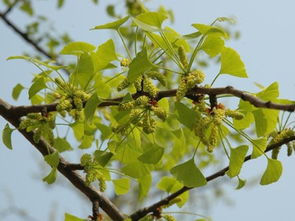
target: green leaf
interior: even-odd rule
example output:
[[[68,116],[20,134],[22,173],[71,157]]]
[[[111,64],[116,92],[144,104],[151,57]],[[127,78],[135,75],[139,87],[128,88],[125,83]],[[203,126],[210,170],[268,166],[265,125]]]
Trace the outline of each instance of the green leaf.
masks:
[[[96,112],[97,107],[101,102],[101,101],[98,97],[96,93],[94,93],[87,101],[84,109],[85,119],[86,122],[88,123],[92,122],[94,116],[95,110]]]
[[[14,130],[11,127],[10,129],[8,122],[5,126],[5,127],[2,132],[2,140],[6,147],[10,149],[12,149],[11,135]]]
[[[94,139],[93,135],[87,136],[89,135],[84,135],[82,139],[82,141],[80,145],[79,146],[80,149],[86,149],[91,147]]]
[[[58,137],[54,139],[54,143],[53,145],[56,150],[61,153],[61,152],[73,150],[73,149],[67,140],[64,138],[63,138]]]
[[[92,57],[94,61],[94,67],[95,71],[101,70],[107,67],[111,61],[113,61],[117,59],[116,50],[115,52],[115,47],[114,43],[112,39],[109,40],[99,46],[97,50],[93,55],[92,53]]]
[[[94,157],[97,162],[102,166],[105,167],[107,164],[111,159],[113,155],[113,153],[99,150],[96,150],[94,153]]]
[[[262,155],[266,149],[267,145],[267,139],[265,138],[261,138],[253,140],[253,150],[251,156],[252,159],[254,159]]]
[[[121,169],[122,172],[127,175],[134,178],[140,178],[148,174],[149,174],[149,170],[147,166],[142,163],[136,162],[128,164]]]
[[[146,197],[149,191],[152,184],[152,176],[149,174],[146,175],[137,179],[139,187],[138,196],[138,197],[141,201],[144,197]]]
[[[209,56],[214,57],[220,53],[224,47],[224,40],[218,35],[210,35],[206,37],[205,40],[202,45],[200,49],[204,50]]]
[[[192,24],[192,26],[201,32],[201,34],[205,35],[210,34],[220,34],[226,38],[228,37],[228,34],[223,29],[219,27],[213,26],[202,24]]]
[[[90,80],[93,78],[94,74],[94,62],[91,55],[88,53],[84,53],[80,55],[79,55],[75,71],[74,72],[71,76],[72,77],[74,82],[76,82],[80,84],[82,88],[84,88],[88,85]]]
[[[18,99],[20,94],[24,88],[25,87],[20,84],[18,84],[13,88],[12,95],[13,99],[16,100]]]
[[[164,178],[163,176],[159,182],[158,181],[157,188],[164,191],[168,193],[173,193],[179,190],[183,187],[183,184],[173,177],[169,177],[165,176]],[[181,199],[181,201],[177,203],[178,208],[179,207],[182,207],[187,201],[189,197],[189,192],[185,192],[179,196]]]
[[[178,121],[187,127],[191,129],[194,127],[196,119],[197,119],[197,112],[189,108],[184,104],[180,102],[176,102],[175,105],[175,109]]]
[[[60,8],[64,5],[64,0],[58,0],[58,2],[57,7]]]
[[[69,44],[65,45],[63,49],[60,52],[60,54],[69,55],[81,55],[81,54],[90,52],[94,51],[96,47],[93,45],[86,42],[80,42],[76,41],[78,42],[70,42]]]
[[[41,90],[47,87],[45,82],[44,78],[40,78],[38,79],[33,83],[29,89],[28,93],[29,95],[29,99],[30,99]]]
[[[260,184],[263,185],[267,185],[275,182],[278,181],[282,173],[282,169],[283,170],[281,162],[277,160],[268,158],[267,167],[261,179]]]
[[[42,179],[43,181],[49,183],[47,184],[51,184],[55,182],[57,173],[57,169],[56,168],[52,168],[51,172],[45,177]]]
[[[130,179],[126,178],[122,178],[120,179],[112,180],[112,181],[114,185],[115,193],[118,195],[122,195],[128,193],[130,188]]]
[[[43,66],[53,70],[58,70],[62,68],[64,68],[64,66],[50,65],[49,63],[53,61],[44,62],[37,59],[26,56],[11,56],[7,58],[7,60],[11,60],[18,59],[25,60],[34,64],[38,66],[42,65]]]
[[[74,122],[74,123],[70,125],[73,131],[75,138],[79,141],[81,141],[84,135],[84,123],[80,122]]]
[[[252,112],[254,116],[255,120],[256,132],[257,136],[259,137],[267,135],[272,132],[275,128],[277,124],[278,119],[279,111],[275,110],[265,109],[259,109]]]
[[[236,188],[237,190],[243,188],[245,186],[246,182],[247,181],[239,178],[238,179],[238,186]]]
[[[65,213],[65,217],[64,221],[85,221],[85,219],[82,219],[67,213]]]
[[[231,148],[230,154],[230,158],[229,169],[227,173],[228,176],[231,177],[231,178],[236,176],[239,175],[241,168],[244,162],[244,160],[248,150],[248,146],[246,145],[242,145],[236,148]]]
[[[127,16],[123,18],[110,23],[109,23],[102,25],[95,26],[95,27],[90,30],[106,29],[111,29],[118,30],[120,26],[126,22],[129,18],[129,16]]]
[[[273,83],[266,88],[261,91],[255,95],[257,96],[257,97],[263,100],[268,101],[274,101],[277,97],[278,99],[279,93],[279,87],[278,82],[275,82]]]
[[[147,12],[139,14],[136,18],[133,18],[134,23],[144,30],[150,32],[160,31],[163,21],[167,19],[168,17],[165,15],[159,12]]]
[[[207,182],[206,179],[202,173],[199,169],[195,164],[193,159],[191,159],[187,161],[186,162],[176,166],[170,170],[171,174],[178,180],[182,182],[185,186],[192,187],[197,187],[201,186],[206,185]]]
[[[31,2],[29,1],[23,1],[22,5],[20,7],[21,10],[30,16],[33,16],[34,12],[32,6],[31,7]]]
[[[139,52],[129,65],[129,69],[127,77],[129,82],[132,83],[140,76],[145,72],[149,70],[153,67],[153,65],[148,58],[147,51],[145,48],[140,52]]]
[[[59,156],[58,152],[54,152],[54,153],[47,155],[44,157],[45,160],[51,167],[56,168],[57,168],[57,167],[59,163]]]
[[[139,160],[144,163],[150,164],[154,164],[158,163],[161,159],[164,153],[164,148],[155,144],[151,144],[151,148],[138,157],[138,161]]]
[[[221,74],[227,74],[232,75],[238,77],[246,78],[248,77],[245,69],[245,66],[238,53],[233,49],[224,47],[221,53],[221,68],[219,72]]]

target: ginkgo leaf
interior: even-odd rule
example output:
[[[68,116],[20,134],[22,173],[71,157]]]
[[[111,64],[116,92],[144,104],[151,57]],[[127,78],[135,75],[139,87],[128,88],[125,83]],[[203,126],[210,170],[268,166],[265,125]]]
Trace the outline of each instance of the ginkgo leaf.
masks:
[[[209,56],[214,57],[219,54],[222,50],[224,46],[224,40],[218,35],[210,35],[206,37],[204,42],[203,43],[201,47],[201,49],[205,51]]]
[[[62,152],[66,151],[73,150],[73,149],[67,140],[64,138],[62,138],[58,137],[54,139],[54,143],[53,145],[56,150],[61,153]]]
[[[94,61],[94,67],[95,71],[101,70],[106,68],[110,63],[112,61],[116,60],[117,58],[115,47],[114,43],[112,39],[109,39],[109,40],[100,45],[95,53],[92,54],[92,57]]]
[[[251,153],[251,158],[254,159],[262,155],[264,152],[267,146],[267,139],[265,138],[258,138],[260,139],[256,139],[252,140],[253,148],[252,155]]]
[[[142,161],[144,163],[150,164],[154,164],[158,163],[161,159],[164,153],[164,148],[155,144],[152,144],[152,147],[148,150],[138,157],[138,160]]]
[[[252,112],[255,120],[256,133],[258,137],[264,136],[272,132],[275,128],[277,124],[278,120],[279,111],[275,110],[265,109],[258,109]]]
[[[238,184],[236,188],[237,190],[243,188],[245,186],[246,182],[247,181],[240,178],[238,178]]]
[[[23,91],[24,87],[23,85],[19,84],[18,84],[13,88],[12,95],[13,99],[16,100],[19,98],[21,92]]]
[[[118,30],[120,26],[126,22],[129,18],[129,16],[127,16],[121,19],[116,20],[116,21],[101,25],[96,26],[90,30],[108,29],[111,29]]]
[[[65,216],[65,217],[64,221],[85,221],[85,219],[82,219],[70,214],[66,213]]]
[[[96,110],[99,103],[101,103],[101,101],[98,97],[96,93],[94,93],[87,101],[85,105],[84,111],[85,117],[85,121],[89,123],[93,120],[94,115],[95,111]]]
[[[58,166],[59,162],[59,155],[57,151],[53,153],[45,156],[44,158],[45,160],[51,167],[56,168]]]
[[[197,187],[201,186],[206,185],[207,182],[204,176],[197,166],[195,164],[193,159],[191,159],[181,164],[174,167],[170,170],[171,174],[178,180],[184,184],[185,186],[192,187]]]
[[[48,68],[54,70],[58,70],[62,68],[64,68],[64,66],[52,65],[49,64],[49,63],[54,61],[51,60],[46,62],[38,60],[39,59],[29,57],[27,56],[11,56],[7,58],[7,60],[11,60],[18,59],[25,60],[32,63],[38,65],[36,66],[40,66],[40,65]]]
[[[28,93],[29,95],[29,99],[30,99],[40,91],[45,88],[47,87],[44,78],[40,78],[38,79],[33,83],[29,89]]]
[[[200,31],[200,33],[204,35],[205,34],[220,34],[227,39],[228,35],[223,29],[219,27],[213,26],[202,24],[192,24],[193,27]]]
[[[95,50],[96,47],[93,45],[89,43],[85,42],[71,42],[64,46],[64,47],[60,52],[60,54],[69,55],[81,55],[81,54],[90,52]]]
[[[236,176],[239,175],[241,168],[244,162],[244,160],[248,150],[248,146],[246,145],[242,145],[236,148],[231,148],[230,153],[230,158],[229,169],[227,173],[228,176],[231,177],[231,178]]]
[[[281,162],[277,160],[268,158],[267,165],[267,167],[261,179],[260,184],[263,185],[267,185],[275,182],[278,181],[282,173],[283,168]]]
[[[256,94],[257,97],[263,100],[268,101],[272,101],[276,99],[277,97],[278,99],[279,93],[279,86],[278,82],[275,82],[273,83],[267,87],[265,88],[261,91],[257,93]]]
[[[168,17],[165,15],[159,12],[144,12],[146,13],[142,13],[135,18],[133,18],[134,23],[144,30],[150,32],[160,31],[163,21],[167,19]]]
[[[148,193],[152,184],[152,176],[149,174],[146,175],[137,179],[138,185],[138,197],[140,200],[147,196]]]
[[[50,172],[47,176],[42,179],[43,181],[49,183],[47,184],[51,184],[55,182],[57,173],[57,169],[56,168],[52,168]]]
[[[191,129],[194,127],[196,119],[198,114],[194,110],[187,107],[187,106],[180,102],[176,102],[175,105],[176,114],[179,121],[181,123],[187,127]]]
[[[221,68],[219,72],[221,74],[227,74],[232,75],[238,77],[246,78],[248,77],[246,71],[245,66],[239,55],[234,49],[230,48],[224,47],[221,53]]]
[[[139,178],[144,176],[150,173],[148,167],[143,164],[144,163],[134,162],[136,163],[132,163],[128,164],[121,169],[123,173],[134,178]]]
[[[6,147],[10,149],[12,149],[11,135],[14,130],[10,128],[8,122],[5,126],[5,127],[2,132],[2,140]]]
[[[122,195],[128,193],[130,188],[130,179],[126,178],[119,178],[121,179],[112,180],[112,181],[114,185],[114,189],[116,194],[118,195]]]
[[[129,66],[128,76],[127,77],[129,82],[131,83],[133,82],[140,76],[145,72],[149,70],[153,67],[153,65],[148,58],[147,51],[145,48],[140,52],[136,55],[136,56],[132,61]]]

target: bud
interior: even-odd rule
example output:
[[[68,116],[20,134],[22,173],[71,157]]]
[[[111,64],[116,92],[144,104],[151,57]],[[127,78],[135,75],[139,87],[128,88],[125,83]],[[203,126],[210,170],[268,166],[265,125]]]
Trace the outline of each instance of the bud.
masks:
[[[158,92],[158,88],[154,85],[150,79],[146,78],[144,78],[143,87],[144,85],[143,90],[153,97],[156,97]]]
[[[239,120],[243,119],[245,116],[244,114],[236,110],[232,110],[228,109],[225,111],[225,115],[234,119]]]
[[[120,65],[123,67],[128,67],[131,62],[130,59],[126,58],[124,58],[120,61]]]
[[[185,69],[187,69],[188,65],[188,62],[187,57],[185,53],[184,47],[183,46],[179,46],[181,47],[178,47],[178,55],[182,64]]]
[[[152,106],[151,109],[157,117],[164,121],[166,120],[167,116],[167,114],[165,110],[159,107]]]
[[[122,82],[117,86],[117,91],[121,91],[128,87],[130,84],[127,78],[124,78]]]

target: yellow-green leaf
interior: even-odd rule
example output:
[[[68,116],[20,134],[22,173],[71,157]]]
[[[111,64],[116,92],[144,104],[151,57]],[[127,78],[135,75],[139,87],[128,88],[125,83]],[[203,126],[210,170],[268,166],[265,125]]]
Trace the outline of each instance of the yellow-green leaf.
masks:
[[[142,163],[136,162],[134,163],[132,163],[128,164],[121,169],[123,173],[131,177],[136,178],[140,178],[148,174],[149,174],[149,170],[147,166]]]
[[[51,172],[45,177],[42,179],[43,181],[49,183],[47,184],[51,184],[55,182],[57,173],[57,169],[56,168],[52,168]]]
[[[44,158],[45,160],[51,167],[56,168],[58,166],[59,162],[59,155],[57,151],[53,153],[45,156]]]
[[[236,176],[239,175],[241,168],[244,162],[244,160],[248,150],[248,146],[246,145],[242,145],[236,148],[231,148],[230,153],[230,158],[229,169],[227,173],[228,176],[231,177],[231,178]]]
[[[153,67],[153,65],[148,58],[147,51],[145,48],[140,52],[138,53],[129,66],[128,76],[127,77],[129,82],[131,83],[133,82],[140,76],[145,72],[149,70]]]
[[[246,71],[245,66],[239,55],[235,50],[230,48],[224,47],[221,53],[221,68],[219,72],[221,74],[227,74],[232,75],[238,77],[246,78],[248,77]]]
[[[219,27],[213,26],[202,24],[192,24],[192,26],[201,32],[201,34],[205,35],[210,34],[220,34],[227,39],[228,35],[223,29]]]
[[[115,193],[118,195],[122,195],[128,193],[130,188],[130,179],[126,178],[119,178],[121,179],[112,180],[112,181],[114,185]]]
[[[112,29],[116,30],[129,19],[129,16],[127,16],[121,19],[117,20],[116,21],[101,25],[96,26],[90,30],[106,29]]]
[[[134,23],[144,30],[150,32],[160,31],[163,21],[167,19],[168,17],[165,15],[159,12],[147,12],[139,14],[136,18],[133,18]]]
[[[67,140],[64,138],[62,138],[58,137],[54,139],[54,143],[53,145],[56,150],[61,153],[61,152],[68,151],[72,150],[73,149]]]
[[[265,138],[261,138],[253,140],[253,150],[251,156],[252,159],[254,159],[262,155],[264,152],[267,146],[267,139]]]
[[[29,89],[28,93],[29,95],[29,99],[30,99],[35,95],[41,90],[47,87],[45,82],[44,78],[40,78],[34,82]]]
[[[150,149],[149,149],[137,158],[141,161],[141,162],[149,164],[154,164],[158,163],[161,159],[164,153],[164,148],[155,144],[152,144]]]
[[[16,100],[18,99],[20,94],[24,88],[25,87],[20,84],[18,84],[13,88],[12,95],[13,99]]]
[[[267,185],[275,182],[278,181],[282,173],[283,168],[281,162],[277,160],[268,158],[267,165],[267,167],[261,179],[260,184],[263,185]]]
[[[84,109],[85,119],[86,122],[88,123],[92,122],[95,111],[96,110],[99,103],[101,103],[101,101],[98,97],[96,93],[94,93],[87,101]]]
[[[278,119],[279,111],[275,110],[265,109],[259,109],[252,112],[254,116],[255,119],[256,133],[258,137],[267,135],[274,130],[277,124]]]
[[[180,102],[176,102],[175,105],[176,114],[179,121],[181,123],[187,127],[191,129],[194,127],[196,119],[197,119],[197,112],[187,107],[187,106]]]
[[[263,100],[268,101],[274,101],[277,97],[278,99],[279,93],[279,86],[278,82],[275,82],[273,83],[266,88],[263,89],[263,90],[256,94],[257,97]]]
[[[69,55],[80,55],[84,53],[86,53],[94,51],[96,47],[93,45],[89,43],[85,42],[70,42],[69,44],[65,45],[63,49],[60,52],[60,54]]]
[[[246,182],[247,181],[240,178],[238,178],[238,186],[236,188],[237,190],[243,188],[245,186]]]
[[[222,50],[224,46],[224,40],[218,35],[210,35],[206,37],[204,42],[201,47],[201,49],[205,51],[209,56],[214,57],[219,54]]]
[[[184,184],[185,186],[192,187],[197,187],[201,186],[206,185],[207,182],[206,179],[202,173],[199,169],[195,164],[193,159],[187,161],[186,162],[181,164],[174,167],[170,170],[171,174],[178,180]]]
[[[2,140],[6,147],[10,149],[12,149],[11,135],[14,130],[13,129],[9,127],[8,122],[5,126],[5,127],[2,132]]]
[[[141,200],[145,197],[146,197],[149,191],[152,184],[152,176],[149,174],[146,175],[137,179],[139,188],[138,194],[138,198]]]
[[[85,221],[85,219],[82,219],[67,213],[65,213],[65,217],[64,221]]]
[[[110,63],[112,61],[116,60],[117,58],[115,47],[114,43],[112,39],[110,39],[99,46],[96,52],[92,54],[92,57],[94,61],[94,67],[95,71],[101,70],[106,68]]]

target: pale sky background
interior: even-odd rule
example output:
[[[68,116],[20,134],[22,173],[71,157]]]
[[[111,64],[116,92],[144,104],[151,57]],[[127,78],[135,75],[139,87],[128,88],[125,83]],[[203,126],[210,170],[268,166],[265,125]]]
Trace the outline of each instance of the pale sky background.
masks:
[[[291,0],[249,0],[245,1],[237,0],[213,0],[209,1],[187,0],[154,0],[149,3],[151,10],[161,4],[174,10],[175,22],[172,27],[181,33],[187,34],[195,30],[189,24],[196,23],[209,23],[217,17],[224,16],[235,16],[238,22],[235,28],[241,31],[241,39],[228,44],[239,52],[247,67],[249,79],[239,79],[226,76],[219,78],[216,85],[222,86],[231,85],[241,89],[252,91],[258,90],[253,82],[268,85],[277,80],[280,84],[281,97],[295,100],[295,70],[294,66],[295,36],[295,2]],[[57,212],[56,221],[63,221],[63,213],[67,212],[82,217],[91,214],[91,204],[87,201],[82,201],[78,192],[72,190],[68,181],[65,185],[57,183],[49,187],[40,180],[40,168],[46,167],[42,159],[34,148],[15,131],[13,137],[13,152],[7,149],[0,142],[0,212],[10,204],[9,198],[13,197],[15,206],[24,209],[33,217],[41,221],[50,219],[48,214],[53,210]],[[294,173],[295,161],[294,156],[287,158],[283,152],[281,159],[284,166],[284,172],[279,182],[268,186],[260,186],[256,183],[239,191],[234,190],[234,182],[224,185],[229,198],[234,202],[230,207],[226,202],[218,201],[212,204],[209,214],[203,214],[213,218],[214,221],[232,220],[247,221],[266,220],[271,221],[284,220],[293,220],[295,216],[293,198],[295,194],[295,177]],[[66,1],[65,7],[60,11],[55,10],[55,1],[35,1],[40,14],[45,13],[51,18],[60,33],[65,31],[70,33],[74,40],[86,41],[96,45],[105,41],[112,35],[108,32],[94,32],[89,30],[92,26],[112,21],[105,14],[105,6],[112,2],[122,6],[124,1],[100,1],[99,5],[95,6],[88,1]],[[18,55],[25,51],[32,51],[31,47],[24,42],[0,20],[0,73],[1,77],[0,86],[0,97],[13,104],[21,105],[27,103],[27,97],[24,93],[16,103],[11,97],[11,91],[17,82],[28,86],[33,73],[37,71],[32,65],[19,61],[6,61],[7,56]],[[261,175],[266,166],[266,159],[261,159],[248,162],[242,172],[242,178],[250,178],[257,175]],[[17,24],[27,23],[28,17],[14,11],[9,17]],[[16,216],[9,216],[4,220],[9,221],[23,220]],[[0,128],[2,129],[7,122],[0,118]],[[194,220],[192,216],[185,220]],[[202,211],[193,211],[200,214]],[[58,179],[62,179],[60,175]]]

